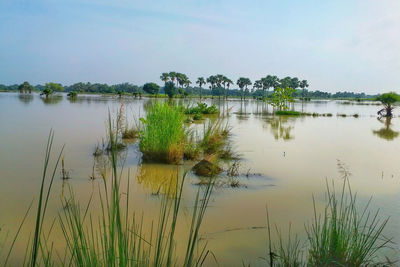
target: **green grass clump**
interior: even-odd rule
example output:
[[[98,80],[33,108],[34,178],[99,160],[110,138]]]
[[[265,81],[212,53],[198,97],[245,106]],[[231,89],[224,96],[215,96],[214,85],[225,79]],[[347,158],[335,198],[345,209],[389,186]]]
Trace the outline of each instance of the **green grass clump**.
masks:
[[[222,124],[222,120],[218,119],[217,121],[213,123],[209,123],[204,130],[203,134],[203,138],[200,144],[200,146],[205,154],[208,155],[214,154],[222,152],[222,150],[226,144],[227,140],[229,136],[230,129],[229,129],[228,125],[223,126]]]
[[[202,120],[203,119],[202,114],[198,113],[197,113],[193,115],[193,120]]]
[[[301,114],[302,113],[297,111],[283,110],[277,110],[279,111],[275,111],[275,115],[280,115],[295,116],[300,116]]]
[[[184,115],[179,107],[170,106],[166,103],[162,104],[157,102],[148,111],[146,118],[141,120],[143,124],[143,129],[140,135],[140,149],[143,154],[143,159],[146,160],[177,164],[180,162],[183,156],[184,148],[184,143],[185,133],[183,124],[184,120]]]
[[[313,197],[314,209],[314,220],[308,225],[306,225],[307,239],[307,244],[302,248],[298,239],[291,239],[289,230],[289,239],[287,245],[283,245],[281,235],[277,227],[277,233],[280,239],[278,246],[273,247],[270,241],[270,250],[269,257],[270,265],[281,266],[353,266],[357,267],[364,266],[386,266],[379,261],[377,257],[382,248],[386,247],[390,240],[384,237],[383,231],[388,222],[388,218],[380,218],[379,211],[375,212],[368,211],[370,202],[360,211],[356,200],[356,196],[351,191],[348,179],[346,176],[340,193],[336,193],[334,186],[327,186],[327,203],[323,212],[320,215],[317,211],[314,198]],[[268,234],[270,239],[270,229],[268,213],[267,211]]]
[[[217,114],[219,111],[216,107],[215,105],[207,106],[207,104],[198,102],[197,105],[198,106],[191,107],[187,107],[185,110],[185,114]]]

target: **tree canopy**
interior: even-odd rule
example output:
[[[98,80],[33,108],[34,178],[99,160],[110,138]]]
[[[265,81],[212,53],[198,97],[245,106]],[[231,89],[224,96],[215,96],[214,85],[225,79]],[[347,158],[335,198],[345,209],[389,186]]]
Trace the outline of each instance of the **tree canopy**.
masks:
[[[160,86],[154,83],[146,83],[145,85],[144,83],[143,90],[146,92],[150,94],[157,94],[159,92],[160,88]]]

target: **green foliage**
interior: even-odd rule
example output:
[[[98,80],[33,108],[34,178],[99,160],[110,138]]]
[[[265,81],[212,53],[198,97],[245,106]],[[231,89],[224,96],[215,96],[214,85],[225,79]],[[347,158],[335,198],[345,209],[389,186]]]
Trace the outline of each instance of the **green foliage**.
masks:
[[[28,84],[30,83],[26,81],[25,82],[18,86],[18,90],[22,93],[31,93],[33,89],[34,89],[32,85]]]
[[[158,94],[160,87],[160,86],[154,83],[146,83],[145,85],[144,83],[143,89],[145,92],[153,95]]]
[[[46,98],[53,94],[53,90],[49,89],[51,88],[46,88],[42,91],[41,95],[45,95],[46,97]]]
[[[174,83],[171,81],[169,81],[165,83],[164,90],[166,94],[167,94],[169,98],[173,98],[176,94],[176,89]]]
[[[191,107],[187,107],[185,110],[185,114],[217,114],[219,111],[216,107],[215,105],[208,106],[206,103],[197,102],[197,106]]]
[[[51,83],[46,83],[45,85],[45,89],[47,88],[53,91],[54,92],[61,92],[65,89],[64,88],[61,84],[50,82]]]
[[[241,98],[245,97],[245,92],[246,94],[248,90],[247,87],[252,84],[251,80],[248,78],[240,77],[237,81],[237,85],[238,85],[241,91]]]
[[[143,159],[147,160],[171,163],[179,163],[183,155],[184,138],[185,136],[183,123],[184,119],[184,115],[181,108],[168,105],[167,103],[162,104],[158,102],[149,109],[145,120],[140,120],[144,123],[143,130],[140,134],[140,149],[143,154]]]
[[[66,95],[71,98],[76,98],[78,94],[78,92],[76,91],[71,91]]]
[[[392,105],[399,101],[400,101],[400,95],[394,92],[387,92],[389,93],[385,93],[377,97],[376,100],[380,101],[383,105]]]
[[[272,94],[272,98],[270,101],[271,105],[280,110],[287,110],[288,108],[288,103],[293,102],[294,102],[294,99],[292,95],[295,90],[289,87],[283,87],[285,88],[279,87],[277,87],[273,95]]]
[[[54,91],[59,92],[60,92],[64,90],[64,88],[61,84],[55,83],[49,82],[51,83],[46,83],[44,88],[41,94],[41,95],[45,95],[47,99],[50,95],[52,95]]]
[[[400,101],[400,97],[397,93],[393,92],[388,92],[390,93],[385,93],[377,97],[376,100],[380,101],[383,104],[384,108],[383,110],[378,111],[378,115],[382,115],[387,117],[391,117],[393,116],[392,112],[394,108],[394,104],[399,101]],[[385,114],[382,113],[382,111],[385,111]]]

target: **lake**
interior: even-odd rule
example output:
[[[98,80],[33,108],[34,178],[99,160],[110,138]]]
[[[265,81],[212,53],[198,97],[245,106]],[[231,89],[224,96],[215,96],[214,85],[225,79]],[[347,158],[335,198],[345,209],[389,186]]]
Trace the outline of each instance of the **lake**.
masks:
[[[324,207],[327,182],[339,188],[343,180],[339,167],[343,167],[351,174],[349,178],[353,192],[357,192],[357,197],[362,207],[372,197],[371,210],[380,210],[380,218],[391,217],[385,231],[385,235],[394,238],[394,244],[383,253],[395,259],[399,253],[400,219],[400,170],[399,166],[400,144],[400,118],[394,117],[389,123],[384,120],[378,120],[376,113],[381,107],[369,102],[325,101],[295,102],[292,108],[305,112],[332,113],[333,117],[291,117],[266,115],[272,111],[272,107],[254,100],[240,101],[236,100],[222,101],[207,99],[206,103],[214,103],[219,109],[229,113],[226,119],[232,129],[231,145],[241,157],[239,163],[239,187],[231,187],[225,182],[215,188],[201,230],[201,242],[208,242],[208,249],[212,251],[221,266],[241,266],[243,262],[256,266],[266,264],[261,258],[267,255],[266,206],[268,206],[271,223],[280,228],[285,239],[290,225],[292,233],[297,233],[301,239],[305,238],[304,224],[313,220],[313,195],[318,209]],[[94,195],[90,210],[94,215],[100,212],[96,195],[101,183],[101,162],[96,162],[93,156],[94,149],[106,137],[106,122],[109,112],[114,115],[123,102],[127,121],[132,122],[145,114],[148,103],[157,100],[126,97],[87,95],[81,95],[74,101],[70,101],[65,95],[46,100],[37,95],[21,95],[17,93],[0,93],[0,218],[1,236],[7,232],[14,234],[32,200],[37,200],[40,186],[46,143],[50,129],[54,129],[55,137],[51,167],[63,144],[65,164],[71,179],[63,181],[58,170],[54,184],[46,224],[50,225],[62,208],[61,201],[73,190],[78,200],[84,205]],[[132,198],[133,208],[144,217],[145,226],[150,228],[151,223],[158,215],[162,185],[189,170],[183,193],[182,213],[177,232],[177,250],[182,252],[186,244],[179,244],[179,240],[185,236],[190,225],[191,210],[198,187],[199,178],[189,171],[196,162],[186,162],[183,166],[142,163],[138,144],[132,141],[124,152],[124,185],[129,178],[132,184]],[[11,261],[16,265],[22,261],[28,238],[32,235],[35,212],[31,211],[19,237]],[[62,233],[56,226],[52,233],[55,249],[63,250]],[[216,265],[215,260],[209,257],[206,265]],[[179,100],[186,106],[196,100]],[[223,172],[220,177],[221,181],[230,181]],[[343,117],[336,114],[359,115]],[[90,179],[95,168],[95,179]]]

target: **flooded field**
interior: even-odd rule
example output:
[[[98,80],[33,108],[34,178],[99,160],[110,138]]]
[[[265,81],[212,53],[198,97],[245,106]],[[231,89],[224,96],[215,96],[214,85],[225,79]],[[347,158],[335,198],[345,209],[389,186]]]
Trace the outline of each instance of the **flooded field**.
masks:
[[[214,190],[200,231],[201,241],[216,256],[207,258],[206,265],[241,266],[243,262],[253,266],[266,265],[267,249],[266,208],[267,204],[271,223],[280,228],[285,239],[290,225],[292,233],[297,233],[300,238],[305,238],[304,224],[313,220],[313,195],[318,209],[325,205],[326,184],[334,182],[339,188],[343,180],[340,170],[344,168],[351,173],[349,177],[352,189],[363,206],[372,197],[371,210],[380,209],[380,218],[391,217],[384,231],[385,236],[394,238],[392,242],[382,255],[397,259],[399,253],[400,219],[400,170],[399,166],[400,144],[400,119],[396,115],[391,121],[377,119],[376,112],[381,108],[373,103],[361,103],[341,101],[326,101],[296,102],[293,107],[297,111],[312,113],[332,113],[331,117],[307,117],[271,116],[272,107],[254,100],[238,101],[220,101],[216,99],[204,101],[214,104],[228,116],[224,117],[231,128],[231,146],[240,156],[237,166],[239,175],[233,178],[222,172],[219,176],[220,182]],[[71,188],[83,206],[93,197],[90,212],[97,215],[101,208],[98,202],[98,189],[102,184],[101,174],[110,172],[104,164],[92,156],[96,146],[106,137],[106,122],[109,112],[114,115],[123,101],[127,120],[132,122],[145,114],[149,102],[158,101],[153,99],[88,95],[81,95],[72,102],[65,97],[53,97],[49,101],[37,95],[21,95],[14,93],[0,93],[0,218],[1,236],[5,236],[8,231],[11,237],[16,231],[32,200],[37,200],[40,186],[46,143],[50,129],[54,129],[55,137],[52,167],[59,149],[65,143],[64,160],[70,179],[62,180],[58,169],[50,198],[45,224],[50,226],[62,209],[61,200],[67,198]],[[188,161],[181,165],[143,163],[137,142],[130,142],[123,154],[120,164],[123,168],[122,192],[126,189],[129,174],[132,208],[139,214],[143,214],[145,231],[149,230],[159,212],[161,195],[165,184],[189,170],[183,192],[182,214],[177,229],[177,252],[184,251],[186,245],[178,241],[186,236],[189,229],[193,203],[200,179],[190,171],[195,162]],[[16,265],[23,261],[27,240],[31,238],[35,215],[31,211],[22,229],[10,261]],[[62,231],[56,225],[51,234],[54,247],[63,254]],[[181,100],[183,105],[195,104],[195,100]],[[195,128],[202,129],[202,124],[195,124]],[[229,167],[232,163],[226,163],[225,170]],[[395,115],[399,114],[400,110],[394,110]],[[346,118],[336,114],[347,114]]]

